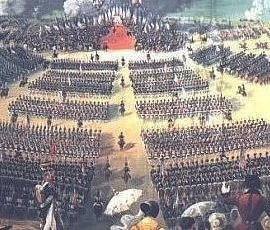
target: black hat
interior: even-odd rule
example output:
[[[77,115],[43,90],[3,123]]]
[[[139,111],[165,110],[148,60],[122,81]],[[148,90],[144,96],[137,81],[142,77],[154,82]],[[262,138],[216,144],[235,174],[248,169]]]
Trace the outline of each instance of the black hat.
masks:
[[[159,206],[157,202],[155,201],[146,201],[148,202],[141,203],[140,207],[141,211],[146,215],[144,216],[150,216],[154,218],[156,218],[158,216],[159,212]]]
[[[187,230],[192,228],[195,223],[195,221],[193,217],[182,217],[180,220],[180,225],[183,230]]]
[[[245,178],[245,187],[248,189],[261,189],[261,183],[260,178],[256,175],[247,175]]]

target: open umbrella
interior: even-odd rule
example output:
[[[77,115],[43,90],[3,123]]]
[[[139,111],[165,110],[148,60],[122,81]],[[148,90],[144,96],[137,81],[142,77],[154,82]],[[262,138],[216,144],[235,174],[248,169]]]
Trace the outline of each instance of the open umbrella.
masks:
[[[129,190],[125,190],[118,193],[112,198],[108,204],[106,209],[104,213],[105,215],[109,215],[112,216],[116,214],[121,213],[130,209],[130,206],[137,201],[142,194],[142,190],[134,189],[127,189]]]
[[[182,217],[187,217],[187,216],[196,218],[197,217],[204,216],[210,211],[216,208],[216,202],[208,201],[205,202],[200,202],[190,206],[190,207],[186,209],[182,215]]]

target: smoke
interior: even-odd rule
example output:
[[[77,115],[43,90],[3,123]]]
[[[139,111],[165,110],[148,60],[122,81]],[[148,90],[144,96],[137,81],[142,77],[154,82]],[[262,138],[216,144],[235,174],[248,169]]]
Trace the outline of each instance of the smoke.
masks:
[[[0,16],[7,15],[17,15],[22,14],[25,8],[25,0],[0,0]]]
[[[109,1],[110,0],[104,0],[106,1],[100,0],[66,0],[63,6],[65,14],[69,16],[70,17],[74,17],[78,15],[86,14],[90,15],[95,13],[98,9],[97,8],[97,4],[102,2],[102,6],[101,4],[100,7],[106,6]]]
[[[262,18],[264,15],[266,10],[269,9],[270,9],[270,4],[268,0],[253,0],[251,8],[246,11],[245,14],[245,18],[249,20],[257,20],[262,19]]]

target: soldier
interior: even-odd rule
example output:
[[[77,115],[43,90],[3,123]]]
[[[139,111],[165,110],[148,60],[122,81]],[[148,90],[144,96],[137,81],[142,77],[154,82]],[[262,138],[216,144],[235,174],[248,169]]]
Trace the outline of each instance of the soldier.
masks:
[[[124,137],[125,138],[123,134],[123,132],[121,132],[118,138],[119,138],[118,144],[120,148],[120,150],[123,150],[125,143]]]
[[[123,100],[121,100],[119,111],[122,116],[124,116],[125,110],[125,105]]]
[[[124,181],[126,185],[131,178],[130,171],[130,169],[126,158],[125,163],[125,165],[123,170],[124,172],[123,177],[123,179]]]
[[[121,83],[120,83],[123,90],[125,86],[125,84],[124,77],[122,75],[121,79]]]
[[[42,185],[37,185],[36,188],[36,196],[39,203],[40,211],[41,225],[40,223],[41,230],[46,229],[55,229],[59,230],[63,229],[63,223],[60,216],[59,215],[56,211],[56,203],[57,195],[55,189],[55,180],[54,173],[52,172],[46,172],[44,175],[44,181]]]

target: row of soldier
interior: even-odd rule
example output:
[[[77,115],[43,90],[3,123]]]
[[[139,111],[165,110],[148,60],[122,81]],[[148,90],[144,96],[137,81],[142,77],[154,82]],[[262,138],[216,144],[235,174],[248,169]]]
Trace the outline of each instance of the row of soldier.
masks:
[[[46,117],[50,116],[53,118],[64,119],[68,119],[77,121],[82,120],[80,121],[99,120],[104,120],[108,119],[108,111],[109,107],[108,102],[91,102],[67,100],[61,102],[54,99],[47,99],[28,96],[19,96],[16,101],[12,101],[9,105],[9,109],[10,113],[14,113],[24,115],[37,116]]]
[[[12,47],[1,48],[0,51],[0,62],[1,66],[0,73],[0,89],[6,87],[6,84],[9,83],[13,82],[14,80],[18,80],[23,74],[27,74],[31,71],[33,71],[37,69],[38,68],[42,67],[44,61],[42,57],[36,54],[29,52],[18,46],[10,46]]]
[[[222,113],[225,111],[230,111],[234,109],[232,101],[227,99],[223,96],[215,95],[206,96],[192,97],[187,99],[157,100],[147,101],[149,102],[143,101],[137,101],[135,106],[138,114],[141,118],[167,119],[171,117],[175,118],[180,117],[190,117],[197,116],[203,114],[209,114],[207,115]]]
[[[185,69],[179,68],[181,69],[166,70],[166,72],[160,71],[153,69],[149,69],[145,71],[137,71],[131,72],[130,77],[132,84],[133,89],[135,94],[144,94],[161,93],[159,94],[166,93],[175,93],[175,94],[188,92],[193,91],[207,91],[209,87],[209,82],[203,79],[199,76],[189,69]]]
[[[118,67],[118,62],[116,61],[101,61],[103,62],[97,61],[84,61],[73,59],[55,59],[51,61],[50,66],[51,69],[55,69],[74,70],[79,70],[84,71],[89,70],[93,70],[97,71],[102,70],[113,71],[117,71]],[[97,52],[96,55],[98,55],[98,58],[96,59],[99,59],[99,56]]]
[[[265,54],[256,55],[254,54],[246,54],[245,52],[241,52],[236,54],[222,58],[220,65],[218,69],[222,71],[224,70],[227,71],[232,74],[236,74],[242,78],[244,78],[252,82],[257,82],[261,84],[265,84],[269,83],[270,79],[270,66],[268,58]]]
[[[27,126],[18,123],[14,124],[5,122],[1,122],[0,133],[0,142],[1,150],[7,151],[8,154],[14,152],[18,155],[33,155],[38,154],[42,156],[47,156],[48,154],[57,155],[88,157],[98,157],[100,152],[101,144],[101,130],[84,129],[86,130],[80,129],[52,126],[32,125],[28,124]]]
[[[193,126],[186,128],[175,128],[167,130],[156,129],[152,130],[143,130],[141,134],[149,159],[168,159],[172,157],[175,158],[184,158],[190,156],[210,154],[224,154],[227,152],[248,149],[257,149],[269,146],[270,140],[270,125],[263,120],[255,120],[243,121],[211,126]]]
[[[191,53],[191,58],[195,61],[206,66],[217,64],[218,66],[217,68],[222,74],[225,70],[231,74],[235,74],[252,82],[257,82],[261,84],[267,84],[269,81],[270,66],[268,58],[265,54],[261,53],[260,55],[250,54],[245,53],[247,52],[242,51],[238,53],[232,53],[229,48],[222,46],[213,45],[213,46],[208,47],[198,50],[192,54]]]
[[[43,76],[37,79],[29,84],[29,89],[32,90],[52,92],[59,91],[63,91],[69,93],[83,93],[103,95],[109,95],[112,93],[113,83],[115,79],[115,73],[110,71],[101,73],[99,72],[83,72],[71,71],[73,72],[67,71],[51,70],[46,72]]]

